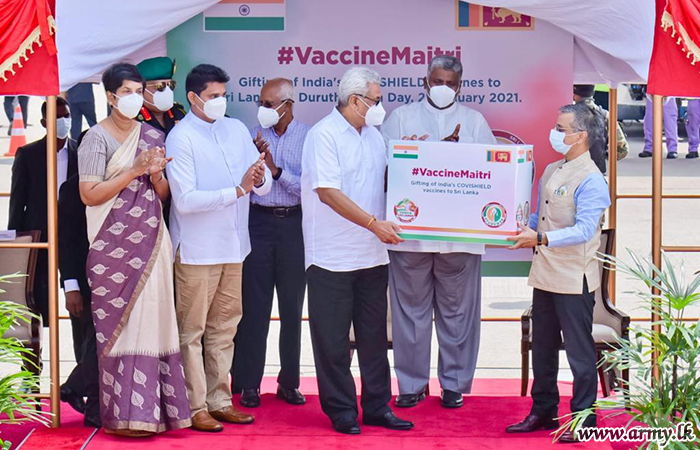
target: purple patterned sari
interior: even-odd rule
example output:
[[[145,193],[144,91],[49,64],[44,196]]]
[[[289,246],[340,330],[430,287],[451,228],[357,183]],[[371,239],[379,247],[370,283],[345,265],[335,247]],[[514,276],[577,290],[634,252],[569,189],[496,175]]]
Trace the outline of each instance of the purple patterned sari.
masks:
[[[172,247],[167,229],[162,219],[161,203],[147,175],[135,179],[118,195],[103,205],[87,208],[88,232],[91,245],[87,263],[87,274],[92,293],[92,313],[96,331],[99,367],[102,424],[109,430],[125,429],[155,432],[188,427],[191,423],[175,315],[172,273]],[[164,147],[164,134],[146,123],[136,128],[108,162],[105,182],[129,169],[139,152],[157,146]]]

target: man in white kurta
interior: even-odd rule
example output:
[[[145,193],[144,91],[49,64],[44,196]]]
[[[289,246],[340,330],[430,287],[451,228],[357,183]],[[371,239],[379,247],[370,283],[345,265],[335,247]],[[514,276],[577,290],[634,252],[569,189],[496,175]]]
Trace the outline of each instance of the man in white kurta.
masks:
[[[434,313],[439,344],[438,375],[442,389],[442,405],[451,408],[463,406],[462,394],[470,392],[475,369],[479,345],[481,310],[481,256],[485,251],[484,244],[430,241],[408,241],[390,248],[390,275],[389,279],[395,371],[399,382],[400,393],[395,404],[400,407],[412,407],[424,398],[430,374],[430,356],[433,315]],[[386,141],[397,139],[415,139],[469,143],[492,144],[496,141],[487,122],[479,112],[457,103],[456,98],[461,82],[462,66],[458,59],[445,55],[434,57],[430,64],[425,85],[428,94],[425,100],[396,108],[382,127],[382,133]]]
[[[251,250],[248,223],[250,191],[263,196],[270,191],[272,178],[255,146],[245,125],[236,119],[224,117],[226,106],[225,94],[228,77],[220,68],[209,65],[198,65],[187,75],[186,88],[191,110],[170,132],[166,141],[167,156],[173,159],[167,170],[172,194],[172,205],[170,221],[175,264],[176,306],[180,345],[194,430],[211,432],[223,430],[221,422],[245,424],[253,422],[253,416],[233,408],[228,377],[234,350],[233,340],[242,314],[242,263]]]

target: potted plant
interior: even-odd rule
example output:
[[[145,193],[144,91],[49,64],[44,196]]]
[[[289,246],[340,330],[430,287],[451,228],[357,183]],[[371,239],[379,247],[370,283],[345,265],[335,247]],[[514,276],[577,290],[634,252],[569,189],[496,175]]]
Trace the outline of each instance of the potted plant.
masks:
[[[25,395],[39,389],[39,378],[26,369],[28,364],[33,364],[28,355],[32,351],[26,347],[15,337],[5,337],[6,332],[12,327],[21,322],[29,323],[34,316],[25,306],[6,301],[0,301],[0,365],[17,367],[17,370],[6,374],[0,372],[0,425],[9,424],[15,424],[27,421],[35,421],[48,426],[48,413],[41,410],[41,401]],[[12,283],[11,279],[25,276],[21,274],[0,276],[0,283]],[[12,444],[8,441],[3,441],[0,435],[0,449],[8,450]],[[6,292],[0,288],[0,293]]]
[[[700,328],[697,321],[685,321],[689,307],[700,303],[700,271],[687,281],[683,262],[678,267],[663,253],[663,266],[660,271],[649,258],[642,258],[628,250],[631,260],[630,264],[610,255],[602,255],[600,259],[612,269],[644,283],[645,289],[633,292],[641,301],[641,307],[650,313],[656,313],[660,319],[650,325],[658,325],[658,329],[638,326],[631,327],[629,341],[618,338],[619,348],[605,351],[599,365],[618,373],[625,369],[630,369],[630,384],[617,377],[620,387],[616,395],[598,400],[591,409],[573,414],[568,421],[557,431],[557,435],[569,427],[579,430],[585,418],[597,409],[607,418],[625,416],[628,420],[623,425],[626,430],[630,430],[641,423],[645,427],[676,429],[681,423],[690,422],[690,428],[696,437],[695,441],[666,440],[665,445],[653,440],[644,440],[638,449],[665,448],[670,450],[698,448],[700,417]],[[659,375],[658,381],[653,381],[654,348]],[[659,295],[652,294],[652,288],[657,288]]]

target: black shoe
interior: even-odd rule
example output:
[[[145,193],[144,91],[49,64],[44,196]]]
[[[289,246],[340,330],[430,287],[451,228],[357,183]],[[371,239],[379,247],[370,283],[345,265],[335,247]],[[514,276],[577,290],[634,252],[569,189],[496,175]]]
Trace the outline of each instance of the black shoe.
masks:
[[[530,414],[521,422],[511,425],[506,428],[506,433],[526,433],[536,431],[541,429],[550,430],[558,428],[559,424],[558,420],[554,418],[546,418]]]
[[[60,389],[60,401],[67,403],[76,411],[81,414],[85,414],[85,402],[82,396],[72,390],[70,387],[63,385]]]
[[[669,152],[667,155],[667,159],[677,159],[678,157],[678,153],[676,152]]]
[[[241,405],[248,408],[254,408],[260,406],[260,395],[258,389],[242,389],[240,400]]]
[[[699,157],[700,156],[697,150],[695,151],[690,151],[686,154],[685,158],[688,159],[694,159]]]
[[[288,389],[284,388],[280,385],[278,385],[277,395],[276,395],[278,399],[281,399],[292,405],[302,405],[306,403],[306,400],[303,394],[297,389]]]
[[[356,435],[361,433],[361,429],[356,419],[342,419],[340,420],[332,422],[334,428],[337,432],[345,434]]]
[[[401,394],[397,396],[395,403],[396,407],[403,408],[408,408],[416,406],[418,403],[426,398],[426,389],[424,389],[420,392],[415,394]]]
[[[397,430],[410,430],[415,426],[412,422],[401,419],[396,416],[392,411],[389,411],[382,416],[363,418],[363,423],[366,425],[383,427],[388,429]]]
[[[441,398],[441,405],[446,408],[458,408],[463,406],[463,398],[461,393],[456,392],[448,390],[443,390]]]
[[[641,158],[645,158],[652,157],[652,152],[644,150],[638,155]]]
[[[102,427],[100,415],[99,414],[95,415],[86,414],[86,415],[84,419],[84,425],[85,427],[94,428],[100,428]]]

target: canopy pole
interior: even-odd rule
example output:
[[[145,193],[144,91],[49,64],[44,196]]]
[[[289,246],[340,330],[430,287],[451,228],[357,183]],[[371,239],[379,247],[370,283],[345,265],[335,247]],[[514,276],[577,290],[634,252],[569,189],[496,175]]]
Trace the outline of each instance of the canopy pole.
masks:
[[[661,256],[662,240],[662,183],[663,157],[662,153],[663,105],[663,97],[659,95],[653,95],[652,99],[653,113],[653,146],[652,169],[652,241],[651,245],[653,264],[660,270],[662,270],[662,260]],[[658,358],[659,354],[658,350],[657,343],[653,341],[652,362],[652,385],[659,381],[660,375],[658,364]],[[651,317],[652,323],[658,322],[660,319],[659,315],[653,311]],[[662,328],[658,325],[652,325],[652,330],[658,335]],[[660,293],[657,288],[652,288],[652,295],[659,295]],[[655,299],[653,303],[658,303]]]
[[[59,349],[58,308],[58,289],[57,226],[57,101],[55,96],[47,96],[47,114],[46,118],[47,132],[47,236],[48,245],[49,321],[50,371],[50,409],[52,414],[51,425],[54,429],[60,426],[60,372]]]
[[[617,137],[618,105],[618,92],[617,88],[610,88],[609,93],[609,120],[608,127],[609,137],[608,156],[609,162],[608,166],[609,182],[609,187],[611,202],[608,218],[608,228],[615,230],[617,227],[617,180],[618,175],[617,152],[618,141]],[[608,291],[612,304],[616,305],[616,271],[610,271]],[[616,240],[614,240],[611,255],[616,256]]]

